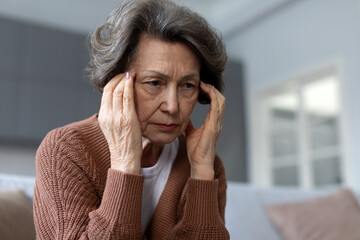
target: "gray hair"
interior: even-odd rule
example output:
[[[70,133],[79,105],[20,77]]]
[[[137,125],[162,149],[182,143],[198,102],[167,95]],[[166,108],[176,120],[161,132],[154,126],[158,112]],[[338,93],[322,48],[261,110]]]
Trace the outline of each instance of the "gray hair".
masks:
[[[198,57],[201,63],[200,76],[201,81],[214,85],[217,89],[221,91],[223,87],[222,71],[224,71],[227,61],[226,51],[220,34],[208,24],[206,20],[198,14],[185,7],[179,6],[168,0],[127,0],[113,10],[105,23],[99,26],[91,36],[90,41],[90,62],[87,70],[90,78],[97,89],[101,91],[111,78],[125,71],[127,66],[135,56],[140,35],[144,33],[153,37],[171,42],[181,42],[187,45]],[[205,104],[210,102],[208,96],[200,91],[198,102]]]

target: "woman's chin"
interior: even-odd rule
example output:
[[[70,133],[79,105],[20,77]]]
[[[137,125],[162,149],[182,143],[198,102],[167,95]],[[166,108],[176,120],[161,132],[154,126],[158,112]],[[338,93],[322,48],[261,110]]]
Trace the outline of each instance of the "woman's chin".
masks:
[[[181,134],[147,134],[143,134],[143,138],[144,137],[148,139],[153,143],[160,144],[168,144],[174,141],[175,139],[181,135]]]

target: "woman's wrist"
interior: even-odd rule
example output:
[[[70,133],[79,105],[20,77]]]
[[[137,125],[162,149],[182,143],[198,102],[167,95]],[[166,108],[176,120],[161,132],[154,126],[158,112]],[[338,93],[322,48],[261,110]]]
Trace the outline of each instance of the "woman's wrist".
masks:
[[[124,161],[119,160],[119,158],[113,159],[112,157],[111,162],[111,169],[117,170],[128,174],[140,174],[140,165],[135,162],[137,161],[127,161],[125,164]]]
[[[191,169],[191,178],[195,179],[204,180],[214,180],[215,174],[213,166],[198,166],[196,167],[192,166]]]
[[[120,171],[124,173],[131,174],[140,174],[140,169],[132,167],[126,167],[122,166],[112,165],[111,168],[112,169]]]

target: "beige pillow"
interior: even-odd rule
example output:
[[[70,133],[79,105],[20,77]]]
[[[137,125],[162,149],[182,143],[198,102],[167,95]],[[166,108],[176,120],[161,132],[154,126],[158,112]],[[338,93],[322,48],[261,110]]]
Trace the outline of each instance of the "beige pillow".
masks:
[[[306,201],[301,202],[280,204],[268,206],[266,210],[270,218],[280,233],[284,240],[360,240],[360,208],[355,198],[350,190],[343,189],[330,195]]]
[[[35,231],[33,219],[32,206],[31,200],[20,190],[14,190],[10,191],[4,191],[0,192],[0,240],[35,240]]]

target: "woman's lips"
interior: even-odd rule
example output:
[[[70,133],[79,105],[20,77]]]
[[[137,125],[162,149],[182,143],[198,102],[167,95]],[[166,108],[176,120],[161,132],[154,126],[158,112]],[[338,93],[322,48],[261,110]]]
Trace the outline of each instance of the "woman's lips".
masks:
[[[179,126],[179,124],[168,124],[154,123],[154,125],[155,125],[162,130],[166,131],[170,131],[173,130]]]

